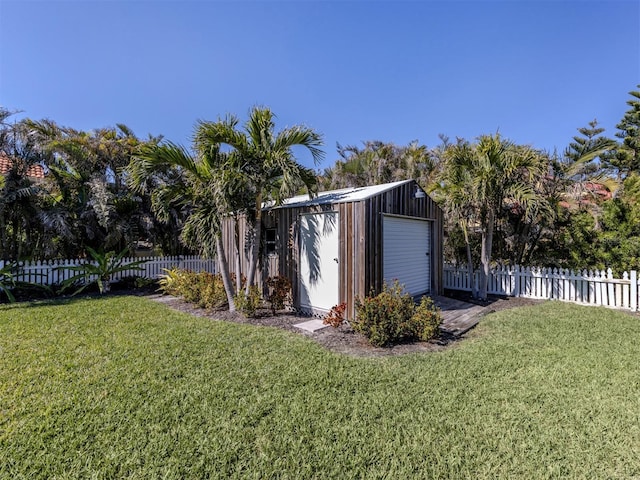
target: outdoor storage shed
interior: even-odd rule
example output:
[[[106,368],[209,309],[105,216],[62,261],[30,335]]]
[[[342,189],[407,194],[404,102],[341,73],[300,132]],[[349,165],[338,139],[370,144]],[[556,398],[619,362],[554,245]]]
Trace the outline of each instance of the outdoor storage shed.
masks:
[[[346,313],[348,318],[354,318],[356,298],[381,291],[385,281],[391,283],[397,278],[411,295],[441,294],[443,262],[442,251],[443,229],[443,212],[413,179],[379,185],[322,192],[311,200],[307,194],[287,199],[282,205],[268,209],[263,214],[262,250],[263,254],[258,277],[262,283],[269,276],[282,275],[289,278],[293,287],[293,306],[301,312],[316,315],[324,315],[334,306],[344,302],[347,306]],[[230,221],[225,226],[223,240],[228,253],[235,252],[233,227]],[[243,252],[241,266],[243,272],[248,271],[248,252]],[[241,230],[241,251],[245,247],[246,228],[245,224]],[[234,271],[236,267],[232,260],[229,267]]]

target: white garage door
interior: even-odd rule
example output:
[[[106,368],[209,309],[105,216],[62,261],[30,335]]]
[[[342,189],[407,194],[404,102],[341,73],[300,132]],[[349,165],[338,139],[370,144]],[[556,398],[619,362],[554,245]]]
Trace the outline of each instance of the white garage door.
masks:
[[[384,279],[388,284],[392,284],[396,278],[403,284],[410,295],[417,295],[427,293],[431,291],[431,260],[430,256],[431,242],[431,226],[429,221],[384,215],[383,220],[383,267]]]
[[[299,301],[301,309],[311,313],[317,313],[328,312],[331,308],[339,303],[339,236],[338,215],[336,211],[316,214],[301,214],[299,222]]]

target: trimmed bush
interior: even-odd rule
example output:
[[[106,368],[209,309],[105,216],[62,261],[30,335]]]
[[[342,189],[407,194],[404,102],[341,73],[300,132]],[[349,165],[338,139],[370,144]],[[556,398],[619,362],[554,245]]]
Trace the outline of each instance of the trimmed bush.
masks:
[[[240,291],[234,298],[234,300],[237,310],[247,317],[255,317],[256,313],[262,302],[262,297],[259,286],[253,285],[249,287],[249,294],[247,295],[244,291]]]
[[[406,340],[418,340],[426,341],[434,337],[441,322],[441,317],[439,311],[430,298],[424,297],[417,307],[410,295],[405,292],[403,286],[397,281],[391,286],[385,284],[382,292],[376,296],[371,296],[356,300],[356,317],[351,323],[354,330],[364,335],[373,346],[388,346]]]
[[[427,341],[435,337],[442,322],[442,318],[438,307],[434,303],[430,297],[423,296],[419,304],[415,308],[414,313],[409,320],[407,326],[407,332],[411,337],[416,338],[422,341]]]
[[[291,283],[287,277],[281,276],[276,276],[274,277],[269,277],[266,281],[266,285],[269,289],[269,293],[267,299],[271,306],[272,312],[275,316],[276,311],[284,309],[286,302],[291,302],[291,290],[292,288]]]
[[[221,275],[217,274],[216,275],[205,272],[198,273],[188,270],[174,268],[172,269],[165,269],[165,273],[159,282],[162,293],[183,297],[185,301],[197,304],[201,307],[206,308],[219,308],[223,306],[227,303],[227,299]]]
[[[368,338],[371,344],[375,346],[386,346],[401,340],[404,333],[403,328],[408,319],[414,314],[414,303],[411,297],[405,293],[403,287],[396,281],[391,287],[385,283],[383,291],[376,296],[371,296],[356,300],[356,319],[352,322],[352,326],[356,332],[361,333]]]
[[[227,304],[227,298],[222,278],[219,274],[214,275],[202,272],[204,273],[199,274],[199,287],[200,291],[198,305],[204,308],[219,308]]]

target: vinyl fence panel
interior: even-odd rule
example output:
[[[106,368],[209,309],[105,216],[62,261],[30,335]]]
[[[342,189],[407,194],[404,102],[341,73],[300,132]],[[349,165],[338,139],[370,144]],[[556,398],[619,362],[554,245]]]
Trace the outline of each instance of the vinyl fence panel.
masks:
[[[165,257],[132,257],[123,259],[123,264],[139,261],[145,262],[139,265],[140,269],[133,268],[115,274],[113,280],[118,280],[130,276],[137,276],[152,279],[158,278],[164,273],[164,269],[181,268],[196,271],[205,271],[211,273],[217,273],[217,265],[215,259],[204,259],[198,256],[167,256]],[[15,280],[45,285],[57,285],[76,274],[67,268],[84,264],[86,260],[72,259],[64,259],[60,260],[40,261],[19,261]],[[5,267],[5,262],[0,260],[0,268]]]
[[[492,269],[488,282],[488,294],[541,299],[557,300],[587,305],[603,306],[634,311],[638,311],[640,305],[638,276],[636,271],[624,272],[621,278],[615,278],[611,269],[595,271],[532,267],[498,266]],[[455,290],[472,291],[472,283],[466,267],[444,264],[444,288]],[[473,280],[477,286],[479,272],[475,271]]]

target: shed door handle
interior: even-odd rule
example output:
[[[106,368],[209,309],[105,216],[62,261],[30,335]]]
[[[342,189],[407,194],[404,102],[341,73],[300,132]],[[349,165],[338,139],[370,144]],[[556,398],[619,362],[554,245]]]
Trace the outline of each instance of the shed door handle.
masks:
[[[334,258],[333,260],[337,263],[339,263],[339,262],[338,258]]]

